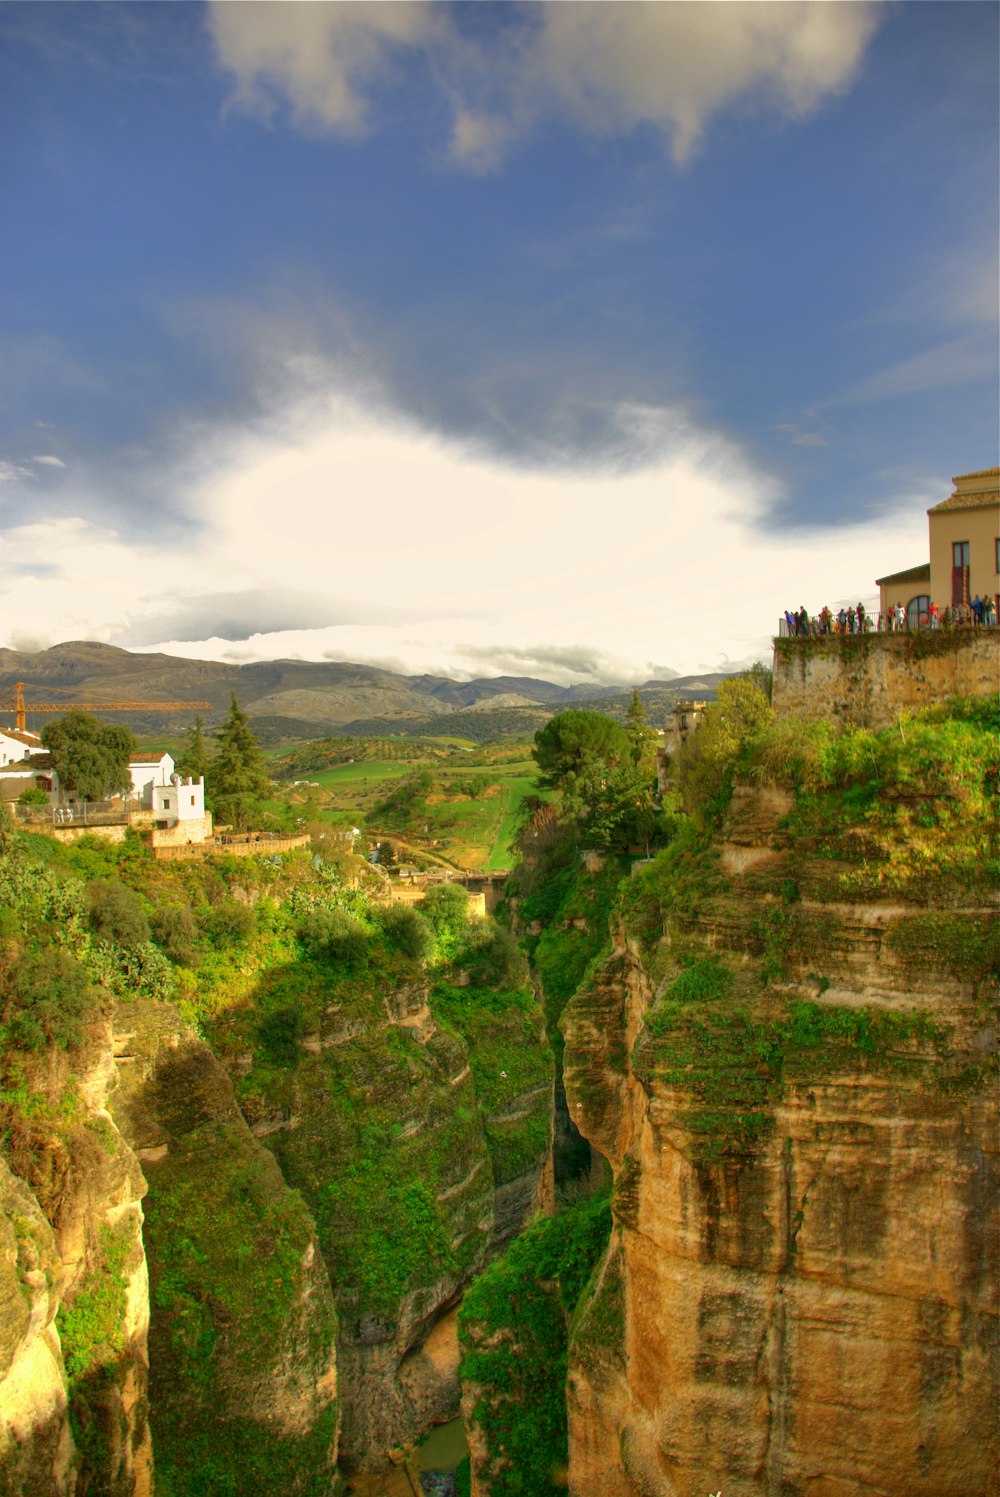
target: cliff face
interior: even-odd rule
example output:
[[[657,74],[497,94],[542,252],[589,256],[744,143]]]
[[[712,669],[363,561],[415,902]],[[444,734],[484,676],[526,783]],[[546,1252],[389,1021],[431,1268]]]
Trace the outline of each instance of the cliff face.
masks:
[[[121,1083],[111,1102],[116,1118],[143,1165],[148,1181],[146,1239],[152,1294],[150,1397],[158,1473],[176,1493],[224,1489],[234,1470],[252,1471],[259,1490],[308,1493],[329,1491],[337,1460],[336,1312],[313,1223],[299,1196],[286,1185],[272,1156],[253,1137],[236,1104],[230,1080],[206,1044],[193,1035],[170,1003],[139,1000],[116,1008],[115,1051]]]
[[[568,1374],[570,1490],[580,1497],[697,1497],[720,1488],[728,1496],[907,1492],[932,1497],[996,1491],[997,1169],[990,891],[974,878],[966,889],[924,887],[880,898],[877,879],[858,880],[857,827],[808,836],[788,791],[744,787],[735,793],[726,826],[713,845],[663,857],[628,889],[612,955],[565,1012],[566,1084],[571,1114],[586,1138],[610,1160],[615,1177],[612,1244],[576,1323]]]
[[[27,1070],[39,1104],[11,1127],[8,1148],[24,1178],[14,1177],[4,1164],[0,1229],[4,1237],[4,1292],[7,1305],[0,1386],[0,1490],[44,1494],[98,1489],[121,1497],[151,1493],[152,1462],[147,1397],[148,1284],[142,1238],[144,1181],[139,1164],[112,1120],[107,1103],[115,1082],[110,1023],[97,1018],[73,1056],[73,1071],[65,1058],[53,1053]]]
[[[465,1286],[484,1265],[498,1231],[517,1231],[529,1215],[547,1206],[545,1166],[551,1097],[546,1051],[537,1033],[537,1017],[515,1008],[507,1062],[496,1054],[511,1016],[481,1010],[471,989],[432,993],[423,978],[376,993],[364,989],[325,1005],[293,1068],[270,1073],[248,1052],[230,1059],[239,1076],[239,1097],[255,1132],[274,1154],[285,1178],[302,1192],[316,1219],[320,1247],[330,1272],[339,1309],[338,1364],[342,1414],[342,1459],[347,1469],[378,1466],[391,1447],[416,1440],[431,1423],[453,1417],[459,1404],[458,1349],[454,1310]],[[459,1029],[478,1025],[487,1029],[480,1052],[472,1057]],[[491,1088],[504,1093],[496,1114],[490,1111]],[[512,1044],[527,1037],[530,1047],[519,1057]],[[474,1074],[484,1064],[490,1076]]]

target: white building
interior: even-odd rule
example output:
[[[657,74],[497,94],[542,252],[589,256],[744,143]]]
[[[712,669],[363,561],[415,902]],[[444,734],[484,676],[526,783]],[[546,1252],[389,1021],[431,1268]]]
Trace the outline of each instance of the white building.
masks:
[[[129,766],[131,785],[130,795],[134,809],[154,810],[154,790],[168,786],[175,772],[175,764],[171,755],[165,752],[159,755],[135,755],[129,758]]]
[[[151,786],[151,795],[154,827],[152,837],[152,844],[154,848],[209,841],[213,834],[212,816],[205,809],[204,778],[182,777],[174,773],[167,784],[155,784]]]
[[[30,732],[9,728],[0,728],[0,767],[18,762],[31,754],[45,752],[40,736]]]

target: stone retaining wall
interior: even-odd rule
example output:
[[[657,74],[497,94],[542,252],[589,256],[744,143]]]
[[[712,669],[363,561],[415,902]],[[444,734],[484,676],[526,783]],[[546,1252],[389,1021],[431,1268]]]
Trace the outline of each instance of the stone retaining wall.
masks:
[[[773,701],[776,714],[845,721],[878,729],[894,724],[901,712],[941,702],[952,696],[986,695],[1000,690],[1000,629],[964,628],[959,629],[832,637],[775,639]]]

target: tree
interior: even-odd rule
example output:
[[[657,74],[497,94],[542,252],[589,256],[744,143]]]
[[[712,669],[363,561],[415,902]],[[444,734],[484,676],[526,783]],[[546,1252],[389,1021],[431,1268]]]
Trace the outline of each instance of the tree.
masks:
[[[631,747],[631,755],[634,764],[638,765],[643,758],[649,754],[656,742],[655,735],[649,727],[646,711],[637,688],[633,688],[631,703],[627,711],[626,731]]]
[[[547,788],[565,789],[581,776],[596,767],[621,762],[628,756],[630,748],[629,737],[620,723],[599,713],[576,709],[571,709],[554,716],[546,726],[535,734],[532,755],[539,767],[541,784]]]
[[[209,754],[204,738],[204,730],[202,718],[198,714],[190,728],[186,744],[177,763],[178,773],[197,779],[207,776],[209,762]]]
[[[711,816],[717,813],[726,797],[734,769],[749,744],[773,722],[774,714],[764,690],[751,673],[730,678],[719,685],[716,703],[706,709],[700,728],[679,751],[675,759],[675,775],[686,809],[696,816]]]
[[[218,817],[243,830],[259,820],[261,813],[260,803],[269,793],[270,784],[261,751],[246,715],[239,706],[236,696],[232,692],[230,714],[219,731],[216,752],[208,767],[208,780],[211,787],[213,809]]]
[[[43,727],[41,738],[52,759],[62,789],[74,792],[81,800],[97,800],[128,791],[131,785],[129,761],[136,745],[132,734],[124,726],[104,723],[83,711],[75,709]]]

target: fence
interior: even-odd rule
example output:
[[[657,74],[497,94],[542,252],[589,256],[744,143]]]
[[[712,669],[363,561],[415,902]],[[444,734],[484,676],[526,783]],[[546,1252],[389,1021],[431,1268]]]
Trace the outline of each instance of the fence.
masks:
[[[71,805],[38,807],[23,806],[14,801],[9,807],[17,821],[28,826],[82,827],[97,826],[128,825],[139,819],[140,813],[132,812],[121,804],[109,801],[75,803]]]

